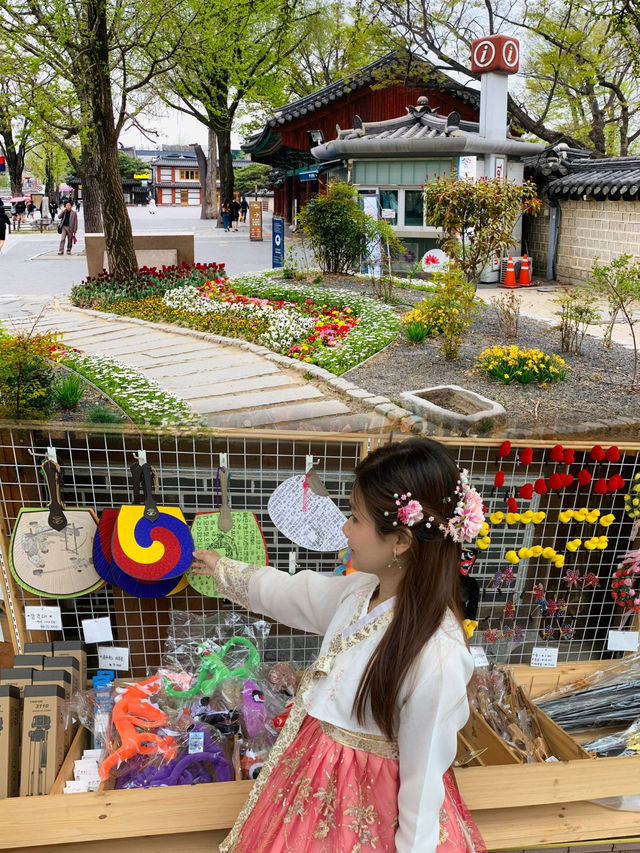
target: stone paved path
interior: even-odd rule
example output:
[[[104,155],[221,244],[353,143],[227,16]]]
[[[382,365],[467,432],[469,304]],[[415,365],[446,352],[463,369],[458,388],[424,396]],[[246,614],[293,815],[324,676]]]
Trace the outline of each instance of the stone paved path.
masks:
[[[64,344],[86,352],[116,357],[136,368],[182,398],[201,416],[207,425],[215,427],[266,427],[339,431],[384,430],[390,428],[390,420],[374,412],[374,404],[386,402],[345,382],[340,390],[322,381],[306,381],[302,372],[287,365],[288,361],[264,348],[255,348],[243,343],[225,344],[211,340],[211,336],[197,334],[163,325],[76,309],[64,298],[10,296],[0,296],[0,321],[8,328],[30,328],[38,317],[38,328],[64,332]]]

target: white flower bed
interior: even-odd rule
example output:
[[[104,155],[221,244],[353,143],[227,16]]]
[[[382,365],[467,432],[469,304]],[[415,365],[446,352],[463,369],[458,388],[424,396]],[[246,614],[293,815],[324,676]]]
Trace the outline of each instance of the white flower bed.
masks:
[[[134,422],[140,425],[167,426],[165,425],[190,426],[200,425],[201,420],[180,397],[168,391],[139,371],[112,357],[92,354],[69,353],[60,359],[66,365],[89,380],[105,393],[131,417]]]

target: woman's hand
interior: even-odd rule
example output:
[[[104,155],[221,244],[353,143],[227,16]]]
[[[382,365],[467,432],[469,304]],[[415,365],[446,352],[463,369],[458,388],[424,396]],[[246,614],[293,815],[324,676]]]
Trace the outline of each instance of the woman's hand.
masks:
[[[221,555],[215,551],[211,550],[197,550],[193,552],[194,561],[191,568],[193,569],[194,573],[199,574],[212,576],[215,568]]]

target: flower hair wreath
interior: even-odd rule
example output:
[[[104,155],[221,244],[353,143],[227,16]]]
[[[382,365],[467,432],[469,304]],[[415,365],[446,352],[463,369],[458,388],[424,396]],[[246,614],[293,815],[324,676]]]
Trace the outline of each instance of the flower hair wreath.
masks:
[[[445,537],[450,536],[452,540],[460,544],[473,541],[477,537],[484,522],[484,509],[482,499],[478,492],[469,485],[468,471],[465,469],[460,472],[460,478],[456,486],[455,493],[458,498],[453,516],[444,524],[440,524],[439,528]],[[412,494],[408,492],[403,494],[394,493],[394,502],[398,506],[397,519],[392,522],[394,527],[399,523],[408,527],[412,527],[424,520],[424,513],[422,504],[417,500],[412,498]],[[425,527],[431,528],[434,518],[430,515],[425,523]],[[390,513],[385,510],[384,515],[388,517]],[[452,498],[446,498],[447,503]]]

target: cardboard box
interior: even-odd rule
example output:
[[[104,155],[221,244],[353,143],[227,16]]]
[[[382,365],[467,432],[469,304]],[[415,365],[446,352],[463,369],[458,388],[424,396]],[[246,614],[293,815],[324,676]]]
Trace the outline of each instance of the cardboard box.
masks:
[[[19,688],[20,694],[20,698],[22,698],[25,686],[32,684],[32,675],[35,670],[31,669],[15,669],[4,669],[0,670],[0,682],[4,685],[13,685]]]
[[[20,789],[20,797],[48,794],[62,765],[65,752],[65,734],[62,709],[65,698],[64,688],[55,684],[35,684],[25,687],[23,703],[22,746]]]
[[[49,642],[32,642],[24,644],[24,654],[40,654],[44,656],[52,656],[53,652],[53,643]]]
[[[63,669],[70,673],[71,679],[71,694],[80,691],[80,665],[78,659],[71,655],[61,655],[56,657],[44,658],[43,670],[47,671],[55,669]]]
[[[19,792],[19,785],[20,753],[19,749],[20,737],[20,693],[18,688],[12,685],[2,685],[0,689],[0,799],[17,796]]]
[[[79,673],[81,689],[83,690],[87,689],[87,662],[86,647],[85,643],[79,640],[70,640],[66,641],[57,641],[53,642],[53,653],[54,657],[71,655],[77,659],[79,664]]]
[[[47,669],[40,671],[33,671],[32,685],[55,685],[59,687],[63,690],[65,700],[69,700],[71,696],[71,674],[65,669],[58,668],[54,669]],[[73,738],[74,732],[74,728],[70,725],[64,729],[64,751],[68,748]]]
[[[29,668],[37,670],[43,670],[45,658],[43,655],[31,654],[23,654],[21,655],[15,655],[13,663],[13,668],[16,669]]]

